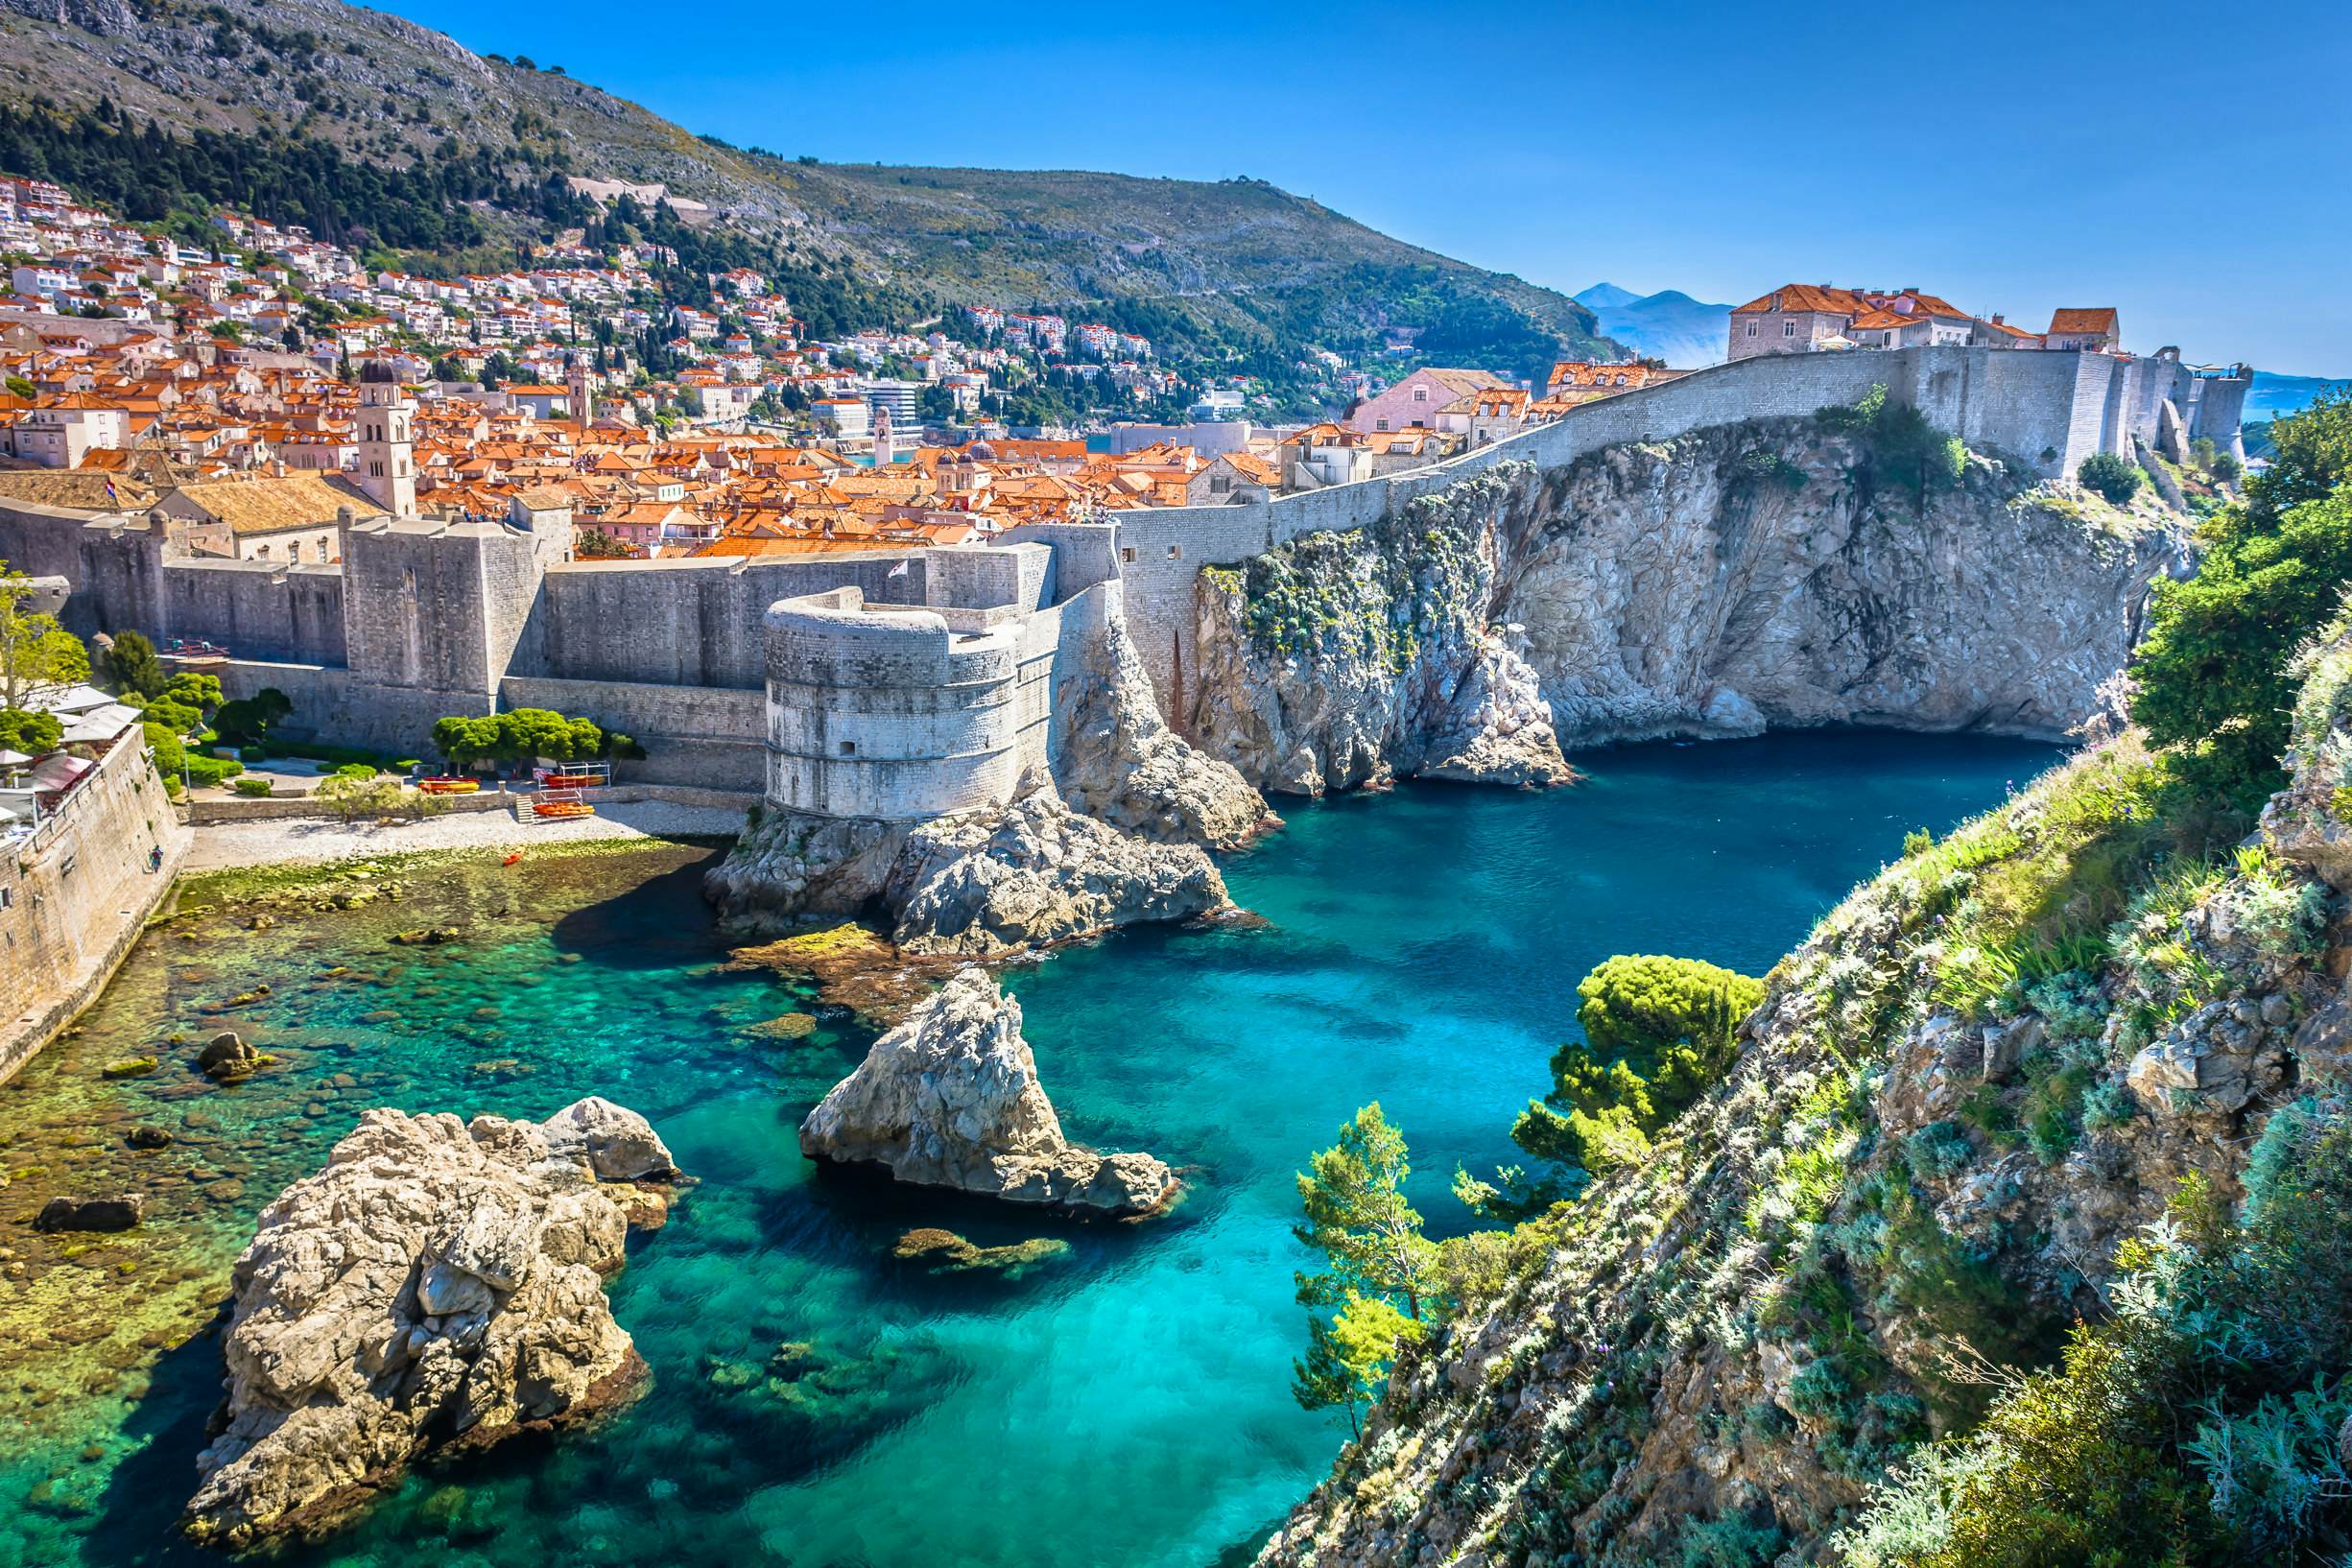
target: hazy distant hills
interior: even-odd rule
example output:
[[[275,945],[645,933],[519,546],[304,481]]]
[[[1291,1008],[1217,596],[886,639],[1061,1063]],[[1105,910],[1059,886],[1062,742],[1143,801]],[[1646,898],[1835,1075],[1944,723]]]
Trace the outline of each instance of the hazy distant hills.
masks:
[[[1730,305],[1703,303],[1679,291],[1668,290],[1643,297],[1604,281],[1571,297],[1593,311],[1601,332],[1644,357],[1663,359],[1670,368],[1692,368],[1719,363],[1726,357]]]
[[[1589,312],[1561,294],[1410,245],[1258,179],[1196,182],[1071,171],[1024,172],[837,164],[705,138],[562,71],[563,18],[550,11],[538,57],[479,56],[442,35],[397,17],[330,0],[200,6],[181,0],[0,0],[0,102],[115,109],[182,133],[201,129],[261,144],[282,139],[333,145],[353,162],[394,171],[484,150],[534,183],[550,172],[660,184],[715,209],[715,223],[769,243],[790,240],[796,256],[913,297],[1082,310],[1129,305],[1122,320],[1235,348],[1293,354],[1301,343],[1375,353],[1386,341],[1412,341],[1427,354],[1538,375],[1556,354],[1608,357]],[[544,241],[547,234],[504,208],[481,216],[508,244]],[[489,256],[435,257],[440,267],[487,264]],[[796,115],[779,104],[777,137],[789,136]]]
[[[2257,370],[2245,407],[2244,417],[2248,424],[2301,411],[2324,392],[2352,390],[2352,378],[2328,378],[2283,375]]]

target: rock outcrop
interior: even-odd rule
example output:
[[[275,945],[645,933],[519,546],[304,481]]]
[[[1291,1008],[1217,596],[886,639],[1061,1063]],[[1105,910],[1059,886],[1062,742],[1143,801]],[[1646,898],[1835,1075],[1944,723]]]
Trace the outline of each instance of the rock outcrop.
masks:
[[[890,927],[895,944],[909,954],[998,956],[1094,935],[1136,922],[1185,920],[1225,909],[1229,902],[1222,876],[1203,850],[1186,843],[1157,843],[1124,833],[1068,808],[1050,784],[1040,784],[1008,806],[959,813],[915,824],[820,819],[771,810],[706,880],[707,891],[731,927],[763,934],[790,928],[807,915],[876,915]]]
[[[1055,724],[1058,734],[1057,783],[1071,808],[1125,833],[1160,843],[1189,843],[1212,849],[1234,849],[1278,823],[1262,797],[1230,764],[1210,757],[1172,731],[1161,716],[1145,668],[1122,621],[1113,619],[1105,635],[1089,643],[1082,656],[1057,674]]]
[[[972,966],[952,977],[936,995],[874,1043],[861,1066],[832,1089],[803,1122],[799,1136],[802,1153],[819,1161],[881,1166],[896,1179],[1073,1211],[1123,1216],[1149,1213],[1172,1199],[1177,1182],[1167,1165],[1146,1153],[1101,1154],[1066,1142],[1056,1112],[1038,1081],[1033,1053],[1021,1034],[1021,1009],[983,970]]]
[[[519,1431],[578,1421],[633,1398],[645,1367],[608,1308],[602,1278],[622,1266],[630,1210],[664,1211],[663,1194],[615,1183],[675,1176],[675,1164],[643,1117],[592,1098],[539,1123],[371,1109],[333,1150],[323,1170],[293,1185],[261,1214],[255,1236],[234,1267],[222,1431],[197,1461],[202,1481],[182,1522],[196,1539],[231,1548],[330,1527],[398,1478],[427,1449],[487,1446]]]
[[[1969,455],[1957,481],[1926,487],[1893,483],[1867,435],[1817,418],[1775,418],[1704,430],[1666,443],[1613,446],[1557,471],[1507,463],[1408,504],[1397,516],[1348,534],[1304,535],[1236,568],[1203,570],[1198,597],[1198,670],[1188,691],[1187,732],[1267,791],[1313,794],[1413,775],[1526,780],[1555,775],[1557,748],[1657,737],[1750,735],[1768,726],[1851,723],[2060,737],[2101,708],[2100,690],[2136,640],[2150,580],[2182,558],[2180,522],[2155,507],[2122,512],[2091,494],[2023,486],[1996,462]]]

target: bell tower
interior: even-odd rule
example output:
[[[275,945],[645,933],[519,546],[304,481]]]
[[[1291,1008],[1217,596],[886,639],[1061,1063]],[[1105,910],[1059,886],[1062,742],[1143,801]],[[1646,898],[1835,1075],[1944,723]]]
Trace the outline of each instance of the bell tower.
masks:
[[[360,485],[371,499],[398,518],[416,515],[413,423],[416,408],[389,367],[374,360],[360,372]]]
[[[590,368],[587,357],[582,351],[574,350],[567,360],[566,382],[571,416],[584,430],[593,418],[593,395],[590,384]]]

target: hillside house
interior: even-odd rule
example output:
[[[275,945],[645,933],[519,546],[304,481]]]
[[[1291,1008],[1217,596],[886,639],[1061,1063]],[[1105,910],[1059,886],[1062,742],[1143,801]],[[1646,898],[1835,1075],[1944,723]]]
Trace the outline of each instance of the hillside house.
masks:
[[[2101,351],[2117,351],[2121,346],[2119,311],[2112,307],[2062,308],[2055,310],[2043,341],[2049,348]]]
[[[1361,435],[1421,428],[1467,434],[1471,425],[1477,393],[1511,385],[1492,372],[1467,368],[1423,368],[1414,371],[1358,406],[1347,417],[1348,428]]]

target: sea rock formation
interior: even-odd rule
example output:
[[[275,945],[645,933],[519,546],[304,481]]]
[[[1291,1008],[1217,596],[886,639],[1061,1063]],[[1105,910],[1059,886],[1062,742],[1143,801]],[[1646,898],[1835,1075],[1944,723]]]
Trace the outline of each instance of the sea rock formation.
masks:
[[[802,1153],[824,1162],[879,1165],[909,1184],[949,1187],[1016,1202],[1111,1215],[1142,1215],[1162,1206],[1175,1193],[1177,1180],[1164,1163],[1146,1153],[1101,1154],[1068,1143],[1037,1078],[1032,1050],[1022,1036],[1020,1005],[976,965],[958,972],[935,996],[873,1044],[862,1065],[830,1091],[801,1125]]]
[[[1070,809],[1047,782],[1010,803],[910,824],[815,818],[771,810],[705,881],[708,892],[729,924],[751,933],[784,929],[808,914],[876,914],[890,924],[896,946],[909,953],[999,956],[1145,921],[1180,921],[1225,909],[1229,902],[1222,876],[1203,850],[1186,843],[1156,843],[1121,832]]]
[[[1613,446],[1556,471],[1508,462],[1410,503],[1394,516],[1349,534],[1304,535],[1238,567],[1203,570],[1198,597],[1198,670],[1188,694],[1187,732],[1264,790],[1312,794],[1414,774],[1517,780],[1551,776],[1557,748],[1672,735],[1742,736],[1770,726],[1855,723],[2059,737],[2100,709],[2099,692],[2136,640],[2150,580],[2183,558],[2180,521],[2153,506],[2121,511],[2091,494],[2026,486],[1995,460],[1970,454],[1954,483],[1897,484],[1867,433],[1823,417],[1782,417],[1707,429],[1671,441]]]
[[[2352,630],[2341,630],[2307,663],[2290,783],[2268,811],[2260,846],[2133,903],[2076,969],[2010,985],[1984,974],[1963,904],[1981,877],[2067,876],[2081,833],[2135,823],[2130,792],[2151,766],[2132,734],[2088,751],[1944,842],[1914,850],[1848,897],[1771,976],[1730,1077],[1668,1128],[1641,1162],[1597,1179],[1566,1219],[1533,1221],[1512,1239],[1509,1276],[1402,1360],[1356,1443],[1264,1549],[1267,1565],[1576,1561],[1601,1567],[1679,1561],[1835,1561],[1835,1530],[1920,1439],[1973,1427],[1996,1380],[2053,1359],[2071,1322],[2107,1319],[2120,1243],[2158,1222],[2188,1177],[2234,1198],[2269,1127],[2352,1093]]]
[[[311,1533],[332,1525],[396,1480],[427,1449],[487,1446],[517,1432],[578,1421],[633,1398],[646,1369],[606,1303],[602,1278],[621,1267],[631,1209],[660,1214],[666,1196],[622,1183],[674,1177],[676,1164],[643,1117],[600,1099],[587,1099],[540,1123],[373,1109],[333,1149],[323,1169],[291,1187],[266,1209],[233,1273],[223,1428],[197,1461],[202,1484],[185,1510],[184,1527],[196,1539],[237,1549],[284,1532]]]
[[[125,1194],[116,1196],[81,1198],[60,1195],[48,1200],[35,1217],[35,1229],[46,1232],[70,1231],[113,1232],[131,1229],[143,1220],[147,1201],[143,1194]]]

